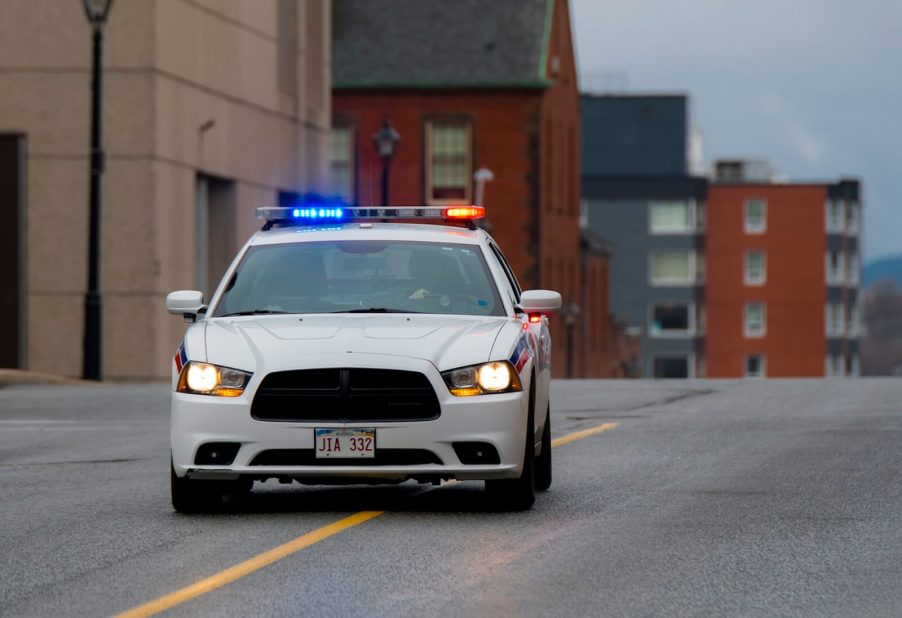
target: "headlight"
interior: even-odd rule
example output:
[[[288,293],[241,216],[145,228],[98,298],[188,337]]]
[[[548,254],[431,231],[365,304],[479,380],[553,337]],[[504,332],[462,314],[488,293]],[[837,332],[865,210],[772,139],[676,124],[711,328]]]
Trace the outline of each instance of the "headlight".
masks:
[[[228,397],[236,397],[242,394],[252,374],[247,372],[206,363],[191,361],[184,366],[180,375],[177,390],[178,392]]]
[[[452,394],[456,396],[469,396],[498,393],[522,391],[522,387],[516,372],[508,361],[497,361],[446,371],[441,374]]]

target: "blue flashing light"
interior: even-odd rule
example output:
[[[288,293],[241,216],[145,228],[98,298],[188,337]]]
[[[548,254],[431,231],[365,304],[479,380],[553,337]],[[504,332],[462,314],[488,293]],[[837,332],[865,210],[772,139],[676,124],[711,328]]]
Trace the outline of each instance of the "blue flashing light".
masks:
[[[344,209],[340,208],[294,208],[291,212],[293,219],[316,220],[341,220],[344,216]]]

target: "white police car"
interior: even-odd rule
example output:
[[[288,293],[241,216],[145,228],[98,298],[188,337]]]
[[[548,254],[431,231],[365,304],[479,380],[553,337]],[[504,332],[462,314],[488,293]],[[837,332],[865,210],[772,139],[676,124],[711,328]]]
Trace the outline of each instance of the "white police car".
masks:
[[[550,339],[545,316],[561,307],[560,294],[545,290],[522,291],[494,239],[473,224],[485,211],[473,206],[446,208],[262,208],[256,212],[266,223],[238,253],[207,307],[199,291],[178,291],[167,295],[167,310],[192,322],[173,360],[171,417],[172,501],[176,510],[190,512],[217,508],[224,496],[247,493],[255,479],[316,484],[418,481],[436,483],[444,479],[483,480],[502,508],[523,509],[533,505],[535,489],[546,490],[552,481],[549,413]],[[418,223],[418,219],[443,218],[445,225]]]

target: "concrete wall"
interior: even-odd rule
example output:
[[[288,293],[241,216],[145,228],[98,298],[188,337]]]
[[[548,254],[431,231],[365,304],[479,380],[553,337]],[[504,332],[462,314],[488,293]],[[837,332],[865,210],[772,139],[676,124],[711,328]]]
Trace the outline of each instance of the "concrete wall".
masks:
[[[198,172],[233,181],[236,246],[256,228],[253,207],[274,203],[279,190],[317,190],[326,187],[328,131],[330,122],[329,57],[329,0],[296,0],[288,13],[285,0],[157,0],[117,0],[105,30],[103,125],[107,164],[102,185],[101,291],[103,296],[103,375],[111,379],[160,379],[168,376],[171,356],[183,332],[183,322],[165,313],[162,300],[169,290],[195,286],[195,186]],[[28,369],[71,375],[80,375],[87,262],[87,207],[90,100],[90,30],[80,2],[7,0],[0,23],[0,132],[21,132],[27,135],[27,245]],[[290,12],[297,16],[295,43],[280,57],[280,21]],[[279,62],[288,58],[297,76],[292,90],[279,81]]]

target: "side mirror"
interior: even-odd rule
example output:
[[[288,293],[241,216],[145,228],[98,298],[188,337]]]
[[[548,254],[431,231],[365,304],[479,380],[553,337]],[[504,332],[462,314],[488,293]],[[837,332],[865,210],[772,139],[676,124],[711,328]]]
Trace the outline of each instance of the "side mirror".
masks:
[[[182,315],[187,322],[194,322],[198,314],[204,311],[206,307],[203,303],[203,293],[195,290],[182,290],[172,292],[166,296],[166,307],[168,312],[175,315]]]
[[[529,290],[522,292],[518,308],[522,313],[547,315],[552,314],[560,310],[562,305],[562,298],[559,292],[548,290]]]

